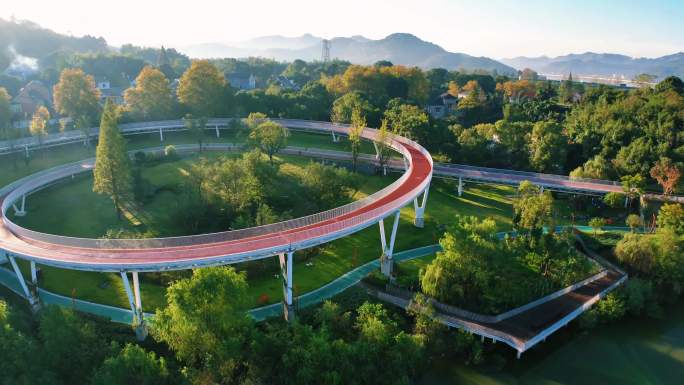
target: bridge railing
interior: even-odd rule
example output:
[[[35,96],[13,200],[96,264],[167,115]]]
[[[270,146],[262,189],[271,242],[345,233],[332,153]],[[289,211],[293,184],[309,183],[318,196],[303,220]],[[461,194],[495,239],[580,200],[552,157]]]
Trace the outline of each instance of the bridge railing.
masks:
[[[342,218],[346,215],[375,203],[391,194],[397,194],[396,199],[414,198],[411,194],[418,195],[429,183],[428,177],[418,187],[418,191],[413,190],[399,194],[395,191],[410,177],[414,165],[409,164],[409,170],[394,182],[381,190],[358,201],[326,211],[295,219],[257,227],[216,233],[178,237],[143,239],[97,239],[68,237],[42,233],[24,228],[15,224],[6,217],[7,211],[13,202],[51,182],[82,172],[88,171],[93,165],[93,159],[56,168],[42,174],[40,178],[31,178],[23,182],[6,197],[2,204],[3,219],[8,228],[18,236],[34,241],[73,247],[85,248],[130,249],[164,247],[175,247],[250,239],[268,234],[281,233],[286,238],[287,232],[296,230],[299,235],[310,226],[326,221],[336,221],[331,225],[315,227],[316,233],[307,233],[311,235],[323,235],[329,232],[334,232],[361,225],[387,215],[393,210],[403,207],[407,202],[401,202],[401,206],[396,206],[395,199],[375,209],[350,218]],[[399,137],[392,137],[390,143],[392,147],[410,160],[412,156],[403,143],[412,144],[416,143]],[[367,128],[363,133],[364,138],[373,140],[377,135],[376,130]],[[421,147],[418,147],[427,158],[431,162],[430,154]],[[331,127],[342,132],[346,132],[346,126]],[[315,122],[305,122],[301,125],[315,125]],[[287,124],[297,124],[295,121]]]
[[[508,175],[515,175],[529,178],[549,180],[560,181],[579,182],[595,184],[601,184],[615,186],[621,186],[621,182],[607,180],[587,178],[572,177],[554,174],[548,174],[524,171],[473,166],[460,164],[442,163],[436,163],[436,167],[451,169],[465,170],[484,173],[500,173]]]

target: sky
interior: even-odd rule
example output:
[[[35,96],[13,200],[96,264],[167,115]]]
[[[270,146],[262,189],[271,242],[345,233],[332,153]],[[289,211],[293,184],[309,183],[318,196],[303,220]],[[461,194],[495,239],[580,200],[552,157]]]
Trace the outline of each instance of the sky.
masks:
[[[517,56],[553,56],[591,51],[618,53],[641,57],[655,57],[684,51],[684,0],[390,0],[251,0],[247,1],[221,0],[119,0],[113,1],[91,0],[1,0],[0,17],[30,20],[58,32],[80,36],[86,34],[104,37],[111,46],[129,43],[136,45],[182,47],[199,43],[233,42],[266,35],[298,36],[307,33],[326,38],[357,35],[378,39],[395,32],[406,32],[437,44],[450,51],[495,58],[507,58]]]

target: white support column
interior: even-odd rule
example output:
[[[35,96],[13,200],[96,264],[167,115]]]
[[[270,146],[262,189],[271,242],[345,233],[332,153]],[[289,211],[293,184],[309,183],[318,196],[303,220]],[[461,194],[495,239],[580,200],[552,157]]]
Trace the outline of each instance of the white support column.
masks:
[[[26,203],[26,195],[23,195],[22,198],[21,208],[20,209],[15,205],[17,204],[13,204],[13,208],[15,212],[15,215],[19,217],[22,217],[26,215],[25,207]]]
[[[419,197],[414,198],[414,208],[415,212],[414,225],[419,228],[424,228],[424,213],[426,206],[429,190],[430,185],[428,185],[423,192],[422,202],[419,205]]]
[[[461,197],[463,193],[463,182],[462,177],[459,177],[458,180],[458,186],[457,193],[458,191],[458,196]]]
[[[144,321],[139,287],[138,272],[132,272],[133,282],[133,289],[132,289],[126,272],[122,271],[121,275],[123,283],[131,309],[133,313],[133,324],[135,327],[136,337],[139,341],[143,341],[148,336],[148,331]]]
[[[379,148],[377,142],[373,141],[373,143],[376,155],[375,154],[375,159],[378,160],[380,156],[380,153]]]
[[[540,187],[540,192],[543,193],[544,193],[544,187],[542,184]]]
[[[136,312],[139,322],[144,322],[141,302],[140,287],[139,281],[138,272],[132,272],[134,297]]]
[[[28,158],[30,157],[29,148],[28,150],[28,145],[26,145],[24,146],[25,152],[25,157]]]
[[[390,276],[392,272],[393,268],[393,260],[392,256],[397,232],[400,215],[400,211],[396,211],[395,215],[389,242],[388,244],[385,231],[384,220],[379,221],[381,240],[381,244],[383,251],[381,258],[381,272],[386,276]]]
[[[218,124],[215,125],[216,137],[218,138],[220,137],[220,133]]]
[[[22,273],[18,266],[14,257],[8,254],[7,257],[10,262],[24,293],[30,304],[33,311],[37,311],[39,307],[39,304],[37,299],[29,289],[29,288],[25,281]]]
[[[37,276],[36,265],[34,261],[31,261],[30,263],[31,277],[31,282],[34,284],[32,285],[37,285]]]
[[[129,305],[135,317],[136,312],[136,308],[135,304],[134,295],[133,295],[129,279],[128,280],[127,272],[123,271],[120,272],[121,275],[125,291],[126,292],[129,303]]]
[[[285,320],[289,322],[293,321],[295,316],[293,302],[293,270],[292,266],[293,262],[293,252],[288,252],[279,254],[279,258],[281,270],[281,275],[283,282],[283,308]]]
[[[521,357],[522,352],[521,351],[517,351],[517,359],[520,359]]]
[[[160,142],[163,142],[164,140],[163,134],[163,130],[162,127],[159,128]]]

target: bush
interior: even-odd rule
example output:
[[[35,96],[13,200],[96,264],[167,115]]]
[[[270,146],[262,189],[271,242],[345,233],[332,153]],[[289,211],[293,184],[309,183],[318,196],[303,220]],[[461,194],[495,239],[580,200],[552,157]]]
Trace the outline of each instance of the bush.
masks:
[[[606,194],[603,199],[604,203],[610,207],[613,208],[620,208],[624,206],[625,196],[625,194],[615,192],[611,192],[611,193]]]
[[[165,156],[168,158],[172,159],[176,159],[177,157],[177,151],[174,145],[169,145],[165,147],[164,152]]]
[[[367,284],[380,289],[384,289],[389,282],[389,278],[383,275],[380,271],[376,270],[371,273],[367,276],[362,279],[363,282]]]

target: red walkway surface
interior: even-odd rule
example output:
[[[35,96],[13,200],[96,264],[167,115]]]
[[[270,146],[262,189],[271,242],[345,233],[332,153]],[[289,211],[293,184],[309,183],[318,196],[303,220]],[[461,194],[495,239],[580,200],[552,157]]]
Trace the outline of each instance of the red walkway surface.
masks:
[[[200,265],[219,258],[223,261],[229,260],[231,255],[240,255],[274,248],[287,249],[291,243],[313,241],[360,224],[358,223],[339,223],[346,220],[365,219],[363,214],[382,213],[388,215],[400,208],[399,203],[403,205],[410,202],[416,195],[415,189],[431,178],[432,170],[430,159],[419,148],[413,147],[411,143],[402,141],[398,144],[409,151],[411,163],[408,178],[394,190],[386,195],[355,210],[332,219],[284,231],[228,241],[159,248],[113,249],[95,248],[84,248],[48,243],[28,238],[21,238],[8,229],[4,221],[0,225],[0,247],[13,254],[30,258],[36,262],[60,266],[65,265],[75,268],[98,269],[98,265],[111,270],[144,270],[152,265],[157,266],[152,270],[159,270],[158,266],[168,264],[172,269],[175,263],[185,263],[185,268],[192,267],[192,261]]]

